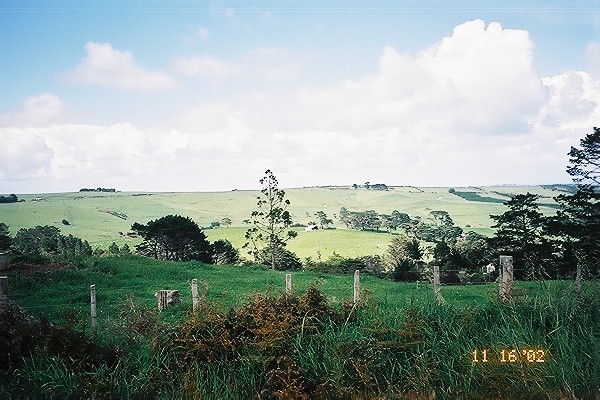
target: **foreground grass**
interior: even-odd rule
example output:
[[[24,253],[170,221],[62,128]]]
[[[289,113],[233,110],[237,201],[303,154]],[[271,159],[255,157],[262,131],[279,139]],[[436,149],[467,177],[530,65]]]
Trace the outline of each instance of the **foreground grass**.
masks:
[[[3,362],[0,366],[0,398],[163,398],[242,399],[255,398],[322,399],[530,399],[599,398],[600,378],[600,311],[596,283],[579,297],[566,284],[518,286],[519,297],[505,305],[493,299],[494,287],[444,287],[445,304],[437,305],[423,285],[394,284],[373,278],[363,280],[371,295],[357,307],[339,299],[351,292],[351,277],[295,273],[295,296],[279,295],[284,273],[251,268],[215,267],[191,263],[160,263],[140,258],[92,259],[76,268],[29,274],[11,274],[11,299],[32,307],[55,297],[62,304],[84,302],[88,283],[95,281],[99,288],[99,308],[111,304],[96,342],[80,332],[86,329],[74,318],[59,325],[21,316],[17,310],[1,315],[0,334]],[[185,281],[194,277],[208,281],[209,289],[198,313],[189,313],[189,302],[169,313],[156,314],[150,291],[168,286],[185,289]],[[488,362],[473,362],[473,350],[487,350]],[[528,360],[521,351],[530,349],[544,357]],[[502,352],[514,351],[514,362],[502,362]],[[123,301],[123,293],[133,291],[135,298]],[[306,287],[316,281],[320,290]],[[43,315],[47,310],[29,308]],[[236,291],[233,298],[222,293]]]
[[[120,309],[128,297],[133,297],[137,303],[147,307],[156,306],[155,292],[162,289],[180,290],[183,302],[169,313],[184,315],[191,307],[191,279],[198,279],[200,291],[208,301],[216,302],[224,308],[242,304],[257,292],[281,293],[285,287],[285,272],[256,267],[207,265],[195,262],[165,262],[137,256],[123,257],[91,258],[75,263],[72,267],[52,266],[34,270],[26,268],[9,272],[10,297],[32,314],[45,316],[53,320],[68,317],[85,319],[89,313],[89,287],[96,284],[98,316],[101,327],[104,320],[118,318]],[[361,290],[385,309],[391,311],[404,309],[408,304],[419,305],[428,304],[434,299],[431,285],[388,281],[364,274],[361,278]],[[293,291],[300,294],[313,284],[324,293],[331,304],[339,304],[345,299],[351,299],[353,295],[353,277],[349,275],[334,275],[304,271],[293,272]],[[446,302],[460,308],[485,305],[497,295],[497,284],[490,283],[486,285],[443,286],[441,292]],[[544,289],[540,284],[530,282],[517,282],[516,293],[520,296],[532,296]],[[571,283],[550,282],[546,292],[560,296],[561,290],[569,290]]]

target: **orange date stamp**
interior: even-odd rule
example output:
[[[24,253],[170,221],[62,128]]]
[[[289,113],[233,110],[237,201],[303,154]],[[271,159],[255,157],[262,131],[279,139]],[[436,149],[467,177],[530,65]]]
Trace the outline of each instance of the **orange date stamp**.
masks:
[[[500,364],[523,363],[538,364],[545,363],[548,355],[546,350],[542,349],[500,349],[496,350],[484,349],[476,349],[471,352],[471,359],[472,363],[487,363]]]

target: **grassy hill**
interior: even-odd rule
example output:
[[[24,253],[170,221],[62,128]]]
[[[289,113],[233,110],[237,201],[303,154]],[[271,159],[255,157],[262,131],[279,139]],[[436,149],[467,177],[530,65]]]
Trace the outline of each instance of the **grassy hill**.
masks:
[[[227,217],[233,222],[231,227],[205,231],[211,241],[223,238],[229,239],[237,248],[244,244],[244,233],[247,226],[243,221],[247,219],[254,208],[259,191],[210,192],[180,193],[86,192],[18,195],[24,202],[0,204],[0,222],[6,223],[14,235],[20,228],[41,225],[53,225],[59,227],[64,234],[70,234],[88,240],[92,245],[105,248],[114,241],[121,245],[126,242],[132,247],[140,240],[125,236],[134,222],[144,223],[169,214],[178,214],[191,217],[201,226],[209,226],[211,222]],[[298,238],[291,242],[289,248],[300,256],[317,258],[319,253],[325,258],[335,252],[345,256],[353,256],[382,253],[390,240],[391,234],[349,230],[335,217],[342,206],[352,211],[374,210],[379,213],[389,213],[394,210],[427,219],[431,210],[443,210],[448,212],[458,226],[487,235],[492,235],[490,214],[501,214],[506,209],[503,204],[511,195],[529,192],[541,195],[542,212],[554,213],[552,197],[558,194],[563,186],[498,186],[478,188],[455,188],[462,196],[449,193],[447,188],[392,187],[387,192],[347,187],[323,187],[286,189],[287,198],[291,201],[290,211],[295,222],[305,224],[315,219],[314,214],[318,211],[323,211],[334,220],[334,230],[307,232],[300,228]],[[62,224],[64,218],[70,225]]]

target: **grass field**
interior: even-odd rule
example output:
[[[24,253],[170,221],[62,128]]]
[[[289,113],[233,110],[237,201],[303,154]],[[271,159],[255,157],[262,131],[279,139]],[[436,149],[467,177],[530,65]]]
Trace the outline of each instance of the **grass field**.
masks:
[[[30,315],[48,317],[58,325],[32,319],[7,319],[8,329],[0,323],[0,336],[21,359],[10,359],[7,375],[0,374],[0,398],[101,398],[222,399],[275,398],[356,399],[360,398],[413,399],[533,399],[598,398],[600,364],[598,282],[586,282],[582,296],[574,296],[572,282],[517,283],[514,301],[504,305],[497,300],[497,284],[442,287],[443,305],[434,302],[431,285],[388,282],[368,275],[360,277],[364,297],[371,300],[355,309],[344,308],[341,301],[352,298],[352,276],[297,272],[293,274],[294,298],[282,297],[285,273],[256,267],[213,266],[196,263],[175,263],[130,256],[85,259],[68,267],[48,265],[31,269],[27,266],[8,272],[10,297]],[[184,302],[158,315],[153,294],[157,289],[179,289]],[[89,332],[89,284],[96,284],[99,331],[95,341],[79,332]],[[207,303],[195,315],[190,314],[191,302],[189,283],[195,277],[205,286]],[[310,299],[305,290],[315,284],[326,297],[326,304]],[[11,323],[31,328],[15,336]],[[490,362],[484,364],[481,358],[485,349]],[[528,353],[542,357],[528,360]],[[479,361],[473,362],[475,349]]]
[[[59,227],[63,234],[70,234],[87,240],[94,246],[105,248],[114,241],[121,245],[127,242],[132,248],[140,239],[130,238],[118,233],[127,233],[134,222],[144,223],[169,214],[178,214],[191,217],[201,226],[209,226],[211,222],[227,217],[233,221],[232,227],[205,231],[211,241],[223,238],[228,239],[238,248],[244,243],[245,223],[255,206],[258,191],[233,191],[214,193],[131,193],[127,192],[105,193],[98,192],[43,194],[31,194],[18,196],[25,202],[9,204],[0,204],[0,222],[6,223],[14,235],[20,228],[41,225],[53,225]],[[314,188],[286,189],[287,197],[291,202],[290,210],[295,222],[306,224],[315,219],[314,214],[318,211],[323,211],[334,220],[335,229],[319,232],[305,232],[299,228],[299,237],[290,243],[290,249],[302,257],[318,258],[318,251],[324,259],[335,251],[344,256],[381,254],[391,239],[390,234],[348,230],[334,217],[342,206],[354,211],[373,210],[379,213],[389,213],[394,210],[427,219],[431,210],[443,210],[448,212],[458,226],[487,235],[492,235],[490,214],[502,214],[506,207],[501,203],[469,201],[448,192],[448,188],[393,187],[388,191],[376,191],[359,188],[335,187],[331,188]],[[553,204],[552,197],[560,193],[540,186],[500,186],[480,188],[456,188],[457,191],[477,193],[482,196],[506,200],[513,194],[532,192],[542,196],[540,203]],[[541,206],[542,213],[554,213],[553,207]],[[62,224],[63,218],[69,222],[68,227]],[[37,197],[44,200],[34,202]]]

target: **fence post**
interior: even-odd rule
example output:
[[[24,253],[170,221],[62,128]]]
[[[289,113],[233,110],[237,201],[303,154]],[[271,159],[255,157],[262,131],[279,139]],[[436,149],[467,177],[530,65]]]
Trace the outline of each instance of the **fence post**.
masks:
[[[291,273],[287,273],[286,276],[286,295],[291,295],[292,293],[292,275]]]
[[[443,301],[440,290],[440,281],[439,270],[439,266],[435,265],[434,264],[433,271],[433,283],[435,299],[438,304],[442,303]]]
[[[160,290],[157,292],[158,310],[160,312],[162,312],[167,306],[167,291],[165,290]]]
[[[191,285],[192,297],[193,310],[194,312],[197,310],[199,302],[198,288],[197,279],[192,279]]]
[[[506,301],[512,297],[513,275],[513,256],[500,256],[500,268],[501,272],[500,285],[500,294],[501,300]]]
[[[581,265],[578,261],[577,265],[575,283],[575,291],[578,295],[579,294],[581,293],[581,284],[582,276]]]
[[[96,288],[95,284],[91,284],[93,285],[90,285],[90,291],[91,323],[91,331],[93,336],[95,336],[97,331],[97,319],[96,298]]]
[[[8,290],[8,277],[6,276],[1,276],[0,279],[0,311],[9,309],[8,308],[9,303]]]
[[[354,285],[353,296],[354,304],[358,303],[360,299],[360,272],[359,270],[355,270],[354,277]]]

